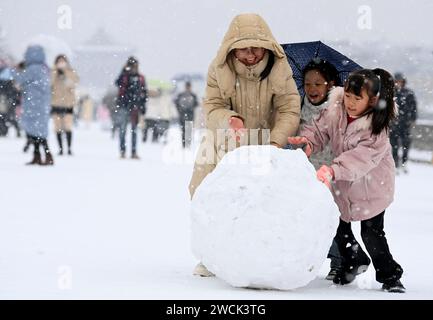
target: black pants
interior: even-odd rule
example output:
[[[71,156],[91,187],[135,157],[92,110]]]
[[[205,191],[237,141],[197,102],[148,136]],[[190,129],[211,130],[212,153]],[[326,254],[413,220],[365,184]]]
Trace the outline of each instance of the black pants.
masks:
[[[6,116],[2,114],[0,114],[0,136],[6,136],[8,132],[8,127],[6,121]]]
[[[340,252],[338,248],[338,245],[334,238],[333,240],[327,256],[331,261],[330,266],[331,269],[341,269],[342,262],[342,258],[340,254]]]
[[[143,142],[146,142],[148,137],[148,131],[151,130],[152,130],[152,142],[157,142],[158,140],[158,139],[157,120],[151,119],[146,119],[145,122],[145,126],[143,130],[143,138],[142,136]]]
[[[180,117],[180,126],[182,134],[182,144],[183,148],[188,147],[190,147],[192,142],[192,135],[191,137],[188,133],[188,137],[187,134],[186,130],[192,128],[187,124],[193,121],[193,113],[188,113],[190,114],[185,114],[185,116],[184,117]]]
[[[385,210],[382,213],[368,220],[361,221],[361,236],[367,250],[372,260],[376,273],[376,280],[381,283],[382,283],[392,280],[400,279],[403,273],[403,269],[393,258],[390,252],[385,235],[384,228],[384,216]],[[340,218],[340,221],[335,238],[339,251],[342,256],[342,264],[348,263],[348,261],[353,260],[353,257],[348,256],[349,252],[355,252],[363,249],[353,250],[348,250],[352,246],[360,245],[356,241],[351,229],[351,223],[344,222]]]
[[[40,154],[40,146],[42,146],[45,154],[51,153],[47,142],[47,139],[39,137],[32,136],[28,135],[28,141],[32,144],[34,145],[34,153],[35,155]]]
[[[392,152],[395,163],[396,169],[402,165],[404,166],[408,160],[408,155],[411,144],[411,140],[410,127],[407,125],[399,125],[401,126],[396,126],[391,129],[390,134],[390,141],[392,148]],[[402,157],[400,160],[398,152],[401,146],[402,150]]]
[[[137,129],[139,118],[139,111],[138,107],[129,110],[125,108],[119,110],[120,115],[122,120],[120,127],[119,135],[120,139],[120,150],[123,154],[126,150],[126,134],[128,123],[132,124],[131,125],[131,153],[134,154],[136,153],[137,137]]]

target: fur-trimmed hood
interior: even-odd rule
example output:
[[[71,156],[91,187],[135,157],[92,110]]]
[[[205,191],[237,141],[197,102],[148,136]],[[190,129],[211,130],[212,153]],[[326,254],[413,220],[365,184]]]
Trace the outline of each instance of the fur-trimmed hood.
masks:
[[[242,14],[235,17],[231,23],[211,67],[214,70],[216,78],[221,89],[222,98],[227,98],[231,97],[235,94],[236,72],[233,67],[229,62],[229,56],[234,49],[250,47],[261,47],[270,51],[274,56],[274,66],[269,75],[269,79],[272,85],[271,87],[274,94],[280,94],[287,90],[288,80],[292,78],[292,72],[283,49],[274,37],[269,27],[262,17],[256,14]]]

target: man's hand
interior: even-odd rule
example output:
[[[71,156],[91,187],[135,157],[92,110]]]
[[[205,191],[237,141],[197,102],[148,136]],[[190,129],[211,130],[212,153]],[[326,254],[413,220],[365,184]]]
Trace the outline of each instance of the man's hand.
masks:
[[[236,141],[239,142],[242,136],[243,137],[246,133],[247,130],[244,126],[243,120],[237,117],[231,117],[229,120],[229,125],[230,129],[234,130]]]

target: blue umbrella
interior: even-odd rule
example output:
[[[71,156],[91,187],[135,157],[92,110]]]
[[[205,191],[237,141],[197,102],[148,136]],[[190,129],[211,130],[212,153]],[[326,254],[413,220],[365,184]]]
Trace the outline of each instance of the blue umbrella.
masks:
[[[302,71],[309,62],[315,58],[326,60],[334,66],[338,72],[339,82],[335,85],[339,86],[343,86],[344,82],[348,76],[350,72],[361,69],[362,67],[344,55],[320,41],[313,41],[315,42],[292,43],[282,45],[293,72],[293,77],[297,85],[301,97],[304,97],[303,78]]]

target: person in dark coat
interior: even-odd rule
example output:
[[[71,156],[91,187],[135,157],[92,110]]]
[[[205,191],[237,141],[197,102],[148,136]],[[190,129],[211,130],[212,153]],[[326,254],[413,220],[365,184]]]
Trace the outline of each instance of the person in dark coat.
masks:
[[[411,130],[413,127],[417,118],[417,103],[415,95],[413,91],[405,86],[407,82],[405,76],[401,73],[397,73],[394,75],[395,81],[395,92],[396,102],[398,106],[398,117],[393,123],[390,130],[390,141],[392,146],[393,156],[397,170],[397,174],[401,170],[405,173],[407,173],[407,167],[408,155],[411,144]],[[402,148],[402,157],[399,156],[399,148]]]
[[[194,121],[194,112],[195,108],[199,105],[197,97],[192,91],[192,86],[190,82],[185,82],[185,91],[179,93],[174,102],[179,115],[179,120],[182,133],[182,144],[183,148],[190,145],[191,141],[186,141],[186,121]]]
[[[16,114],[16,109],[20,102],[20,93],[15,85],[9,68],[4,68],[0,73],[0,136],[4,136],[8,134],[9,125],[15,127],[17,133],[17,137],[21,136],[20,132],[20,128],[18,122]]]
[[[106,107],[109,111],[111,120],[112,121],[111,132],[112,138],[114,138],[117,130],[120,130],[121,120],[119,117],[117,98],[117,90],[113,90],[109,89],[105,94],[103,98],[102,97],[102,102]]]
[[[50,117],[51,101],[51,93],[50,70],[46,63],[44,49],[38,45],[32,45],[27,48],[25,55],[25,70],[17,68],[12,70],[12,77],[21,88],[23,113],[21,119],[21,123],[30,141],[34,146],[34,153],[33,160],[27,164],[32,165],[53,165],[54,161],[47,142],[48,134],[48,126]],[[42,145],[46,159],[43,162],[39,149]]]
[[[119,89],[118,95],[119,117],[121,119],[120,132],[120,148],[121,158],[125,158],[126,148],[125,135],[126,137],[126,129],[129,121],[131,124],[131,133],[132,137],[131,154],[131,159],[139,159],[136,151],[137,137],[137,127],[139,120],[140,113],[145,115],[147,96],[147,87],[145,79],[143,75],[139,73],[139,65],[137,59],[131,56],[128,60],[126,65],[117,80],[116,83]]]

